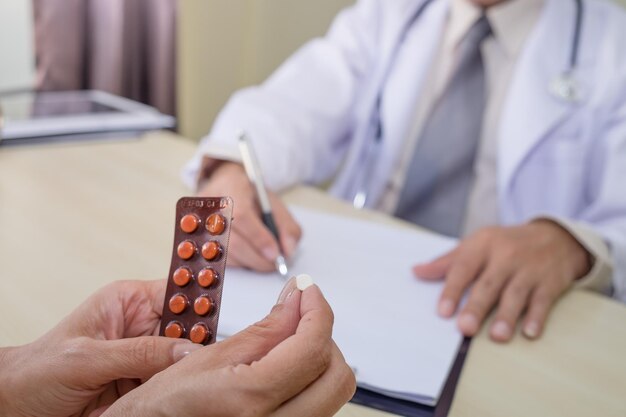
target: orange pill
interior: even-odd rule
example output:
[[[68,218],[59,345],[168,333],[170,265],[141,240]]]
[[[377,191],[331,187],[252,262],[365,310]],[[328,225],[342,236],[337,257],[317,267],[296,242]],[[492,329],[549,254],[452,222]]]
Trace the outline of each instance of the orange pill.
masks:
[[[205,344],[209,336],[209,331],[206,326],[202,323],[197,323],[191,329],[189,337],[192,342],[199,344]]]
[[[192,233],[196,231],[200,223],[200,219],[195,215],[191,214],[187,215],[186,215],[181,219],[180,224],[180,228],[186,233]]]
[[[211,234],[215,235],[219,235],[223,233],[225,229],[226,225],[226,220],[222,215],[218,213],[214,213],[207,218],[206,224],[206,228]]]
[[[183,336],[184,332],[184,328],[181,323],[174,321],[172,321],[167,325],[164,333],[166,337],[173,338],[180,338]]]
[[[213,285],[218,278],[217,272],[212,268],[204,268],[198,273],[197,282],[201,287],[208,288]]]
[[[196,314],[201,316],[205,316],[210,313],[212,308],[213,304],[211,300],[208,296],[201,296],[195,299],[194,306],[194,310]]]
[[[210,261],[215,260],[221,255],[222,251],[221,247],[219,243],[215,241],[209,241],[204,244],[202,248],[202,255],[206,260]]]
[[[172,296],[169,302],[169,308],[172,313],[176,314],[180,314],[184,312],[188,304],[188,298],[183,294],[177,294]]]
[[[191,258],[195,254],[196,250],[196,245],[191,241],[182,241],[178,246],[177,252],[179,257],[184,260],[187,260]]]
[[[173,275],[173,281],[177,286],[182,287],[186,286],[191,280],[192,279],[192,275],[191,271],[187,268],[183,267],[177,268]]]

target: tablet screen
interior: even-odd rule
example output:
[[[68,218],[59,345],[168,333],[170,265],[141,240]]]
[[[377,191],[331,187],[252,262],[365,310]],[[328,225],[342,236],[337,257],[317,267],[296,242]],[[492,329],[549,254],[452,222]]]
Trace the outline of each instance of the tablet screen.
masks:
[[[119,113],[120,110],[92,100],[88,97],[83,95],[58,94],[48,94],[22,93],[0,97],[0,101],[6,121],[20,121],[36,119],[49,118],[70,117],[90,114],[113,113]]]
[[[0,93],[0,109],[3,114],[0,125],[0,138],[4,144],[8,140],[16,140],[30,138],[51,138],[70,135],[83,135],[106,132],[134,132],[163,129],[175,126],[175,119],[171,116],[161,114],[154,108],[135,101],[120,97],[102,91],[83,90],[79,91],[44,92],[20,92]]]

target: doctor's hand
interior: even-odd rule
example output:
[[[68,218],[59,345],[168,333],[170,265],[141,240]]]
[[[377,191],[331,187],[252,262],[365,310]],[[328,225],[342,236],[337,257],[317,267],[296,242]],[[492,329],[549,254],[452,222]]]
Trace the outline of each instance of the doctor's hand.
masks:
[[[72,415],[93,416],[98,415],[99,411],[139,385],[141,381],[146,380],[181,359],[199,346],[186,341],[157,337],[166,285],[164,280],[150,282],[140,281],[115,282],[99,290],[49,332],[34,342],[25,346],[0,349],[0,415],[20,417],[25,416],[67,416]]]
[[[554,222],[547,220],[537,220],[525,225],[514,227],[492,227],[483,229],[462,241],[453,251],[429,263],[415,266],[414,274],[424,280],[446,279],[438,306],[439,314],[448,318],[454,315],[465,292],[472,285],[468,298],[458,317],[458,327],[465,336],[473,336],[478,333],[482,324],[493,308],[497,308],[494,320],[489,330],[492,340],[500,342],[508,342],[514,334],[518,320],[524,314],[522,333],[530,339],[536,339],[542,334],[547,317],[554,303],[574,282],[588,273],[592,265],[592,257],[571,234]]]
[[[213,172],[210,177],[203,182],[198,192],[199,196],[231,196],[234,201],[234,221],[232,225],[230,241],[230,249],[227,263],[232,266],[243,267],[263,272],[271,272],[276,270],[275,261],[279,253],[279,246],[269,229],[263,224],[255,191],[242,165],[230,162],[222,162]],[[289,212],[286,206],[277,195],[268,190],[270,201],[275,219],[280,235],[280,244],[289,259],[294,253],[302,234],[301,228]]]
[[[272,312],[263,320],[229,339],[194,352],[173,366],[158,374],[141,386],[125,396],[108,409],[102,417],[125,416],[180,416],[197,417],[273,416],[277,417],[304,416],[332,416],[351,398],[356,389],[354,376],[332,339],[333,313],[317,286],[310,286],[302,292],[296,288],[295,279],[290,279]]]

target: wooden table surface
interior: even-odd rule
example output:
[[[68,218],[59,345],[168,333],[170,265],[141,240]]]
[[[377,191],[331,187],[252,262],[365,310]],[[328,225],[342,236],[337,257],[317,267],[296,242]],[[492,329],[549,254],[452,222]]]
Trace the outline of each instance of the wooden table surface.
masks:
[[[191,193],[179,181],[179,169],[193,154],[194,144],[169,133],[153,133],[141,139],[117,141],[9,147],[0,147],[0,312],[4,319],[0,325],[0,346],[29,343],[49,329],[99,287],[117,279],[152,279],[164,277],[169,267],[175,200]],[[626,306],[584,291],[574,291],[562,298],[550,320],[546,334],[539,342],[530,342],[519,336],[509,345],[493,344],[483,333],[473,341],[450,415],[456,417],[576,416],[626,417]],[[356,216],[398,227],[414,227],[379,213],[355,211],[350,205],[333,199],[317,190],[299,187],[285,195],[287,201],[343,215]],[[342,417],[373,417],[387,414],[349,404],[338,415]]]

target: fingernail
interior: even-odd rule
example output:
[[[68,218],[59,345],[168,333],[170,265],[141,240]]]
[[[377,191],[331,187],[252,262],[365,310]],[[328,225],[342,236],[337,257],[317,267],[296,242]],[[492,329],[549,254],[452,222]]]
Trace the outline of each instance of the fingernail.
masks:
[[[291,257],[294,253],[296,249],[297,245],[297,240],[290,236],[287,236],[284,241],[284,249],[288,257]]]
[[[474,315],[470,313],[465,313],[460,315],[458,322],[459,327],[465,334],[474,335],[478,330],[479,326],[478,321]]]
[[[173,358],[176,363],[181,360],[191,353],[204,347],[202,345],[193,343],[190,341],[185,339],[180,341],[174,345],[173,350]]]
[[[310,275],[302,274],[296,278],[297,283],[297,287],[300,291],[304,291],[308,288],[314,285],[314,281]]]
[[[276,262],[275,261],[278,256],[278,252],[275,248],[271,247],[267,247],[262,250],[262,253],[264,257],[268,260],[272,262]]]
[[[510,327],[506,322],[502,321],[497,321],[493,326],[491,330],[492,336],[500,340],[507,340],[512,336],[512,331]]]
[[[297,286],[295,277],[288,280],[280,294],[277,301],[277,304],[281,304],[285,302],[293,293],[296,289]]]
[[[525,325],[523,331],[525,335],[526,336],[531,339],[536,339],[539,335],[539,327],[538,323],[534,322],[529,322],[529,323]]]
[[[438,306],[438,312],[440,316],[447,318],[451,317],[454,313],[455,309],[455,305],[452,301],[448,299],[443,299],[445,300],[441,300]]]

